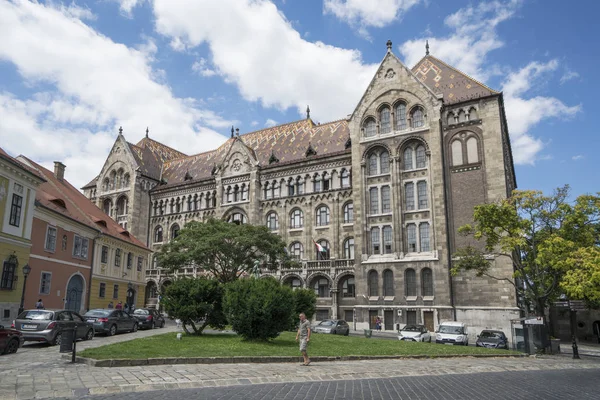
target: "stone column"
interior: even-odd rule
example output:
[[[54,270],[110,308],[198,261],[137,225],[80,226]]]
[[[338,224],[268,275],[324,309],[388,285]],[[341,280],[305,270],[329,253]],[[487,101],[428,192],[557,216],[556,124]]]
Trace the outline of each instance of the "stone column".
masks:
[[[338,317],[338,289],[336,288],[332,288],[331,290],[332,304],[332,319],[337,319]]]

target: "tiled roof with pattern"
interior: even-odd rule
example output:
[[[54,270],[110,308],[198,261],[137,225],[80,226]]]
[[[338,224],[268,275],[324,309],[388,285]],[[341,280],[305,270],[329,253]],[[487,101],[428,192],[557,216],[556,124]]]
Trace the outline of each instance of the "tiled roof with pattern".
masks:
[[[427,55],[411,69],[417,78],[435,92],[443,94],[445,104],[452,104],[472,99],[489,96],[493,94],[499,94],[499,92],[493,90],[462,72],[457,69],[430,55]]]
[[[345,145],[349,137],[349,130],[347,120],[342,120],[316,125],[309,118],[298,121],[241,135],[238,138],[246,145],[256,158],[261,166],[268,166],[272,154],[281,164],[306,159],[306,152],[310,145],[318,156],[337,153],[345,150]],[[183,182],[187,173],[194,180],[209,178],[214,167],[219,165],[238,137],[229,139],[216,150],[165,162],[163,172],[163,178],[169,186]]]
[[[143,175],[158,180],[160,179],[161,169],[164,163],[167,161],[184,157],[188,157],[187,155],[152,139],[145,137],[136,144],[135,145],[128,143],[132,153]]]
[[[66,180],[61,180],[57,179],[53,172],[45,168],[24,156],[20,156],[47,181],[38,188],[36,198],[43,206],[88,226],[92,228],[100,231],[105,235],[130,243],[141,248],[148,249],[145,244],[132,235],[106,214]],[[65,203],[65,208],[60,205],[61,201]],[[100,221],[104,221],[104,223],[97,223]]]

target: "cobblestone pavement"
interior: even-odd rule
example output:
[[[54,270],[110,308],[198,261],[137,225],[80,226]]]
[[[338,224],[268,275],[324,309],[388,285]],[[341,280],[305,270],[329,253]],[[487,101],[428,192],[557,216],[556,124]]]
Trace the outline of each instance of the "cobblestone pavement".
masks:
[[[573,360],[567,356],[514,358],[489,358],[415,359],[347,361],[312,363],[308,368],[295,363],[257,364],[187,364],[108,368],[92,367],[81,364],[73,364],[61,358],[57,348],[36,344],[27,345],[14,355],[0,356],[0,399],[20,399],[66,397],[78,398],[88,395],[180,389],[296,382],[335,381],[365,379],[393,378],[411,376],[437,376],[486,372],[585,370],[591,370],[600,375],[600,359],[595,357],[585,357],[580,360]],[[110,338],[100,337],[88,342],[78,342],[78,348],[82,349],[152,335],[176,331],[175,326],[162,329],[119,335]]]
[[[247,385],[163,391],[124,393],[84,397],[88,400],[139,400],[220,399],[241,399],[245,400],[274,399],[280,400],[321,399],[401,400],[408,399],[437,400],[442,399],[481,400],[535,400],[596,399],[600,398],[600,381],[596,370],[569,370],[560,371],[491,372],[487,373],[369,379],[292,383]]]

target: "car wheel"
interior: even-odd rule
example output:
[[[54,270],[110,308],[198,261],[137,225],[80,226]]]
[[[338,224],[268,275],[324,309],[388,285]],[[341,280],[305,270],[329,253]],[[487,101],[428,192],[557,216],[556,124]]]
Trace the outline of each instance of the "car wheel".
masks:
[[[3,354],[11,354],[16,353],[19,347],[19,340],[17,339],[11,339],[7,344],[4,350]]]
[[[344,336],[349,336],[349,329],[345,332]]]
[[[162,328],[164,328],[165,324],[165,321],[163,320],[160,325],[159,327]]]
[[[138,324],[136,323],[134,323],[132,330],[132,332],[137,332],[138,330]]]
[[[117,332],[117,327],[116,325],[112,325],[109,330],[108,332],[108,336],[114,336]]]
[[[62,333],[60,332],[58,332],[55,337],[52,343],[52,345],[59,345],[60,347],[62,340]]]
[[[430,336],[429,341],[430,344],[432,342],[432,338]]]
[[[89,329],[91,330],[88,330],[85,336],[84,340],[92,340],[94,336],[94,332],[93,329]]]

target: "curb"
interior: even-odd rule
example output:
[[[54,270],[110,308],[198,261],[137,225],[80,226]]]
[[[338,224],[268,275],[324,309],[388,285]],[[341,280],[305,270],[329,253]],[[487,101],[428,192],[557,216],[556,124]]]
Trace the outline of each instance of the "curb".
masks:
[[[77,356],[75,362],[95,367],[119,367],[153,365],[194,364],[221,364],[274,363],[295,363],[303,361],[302,357],[298,356],[267,356],[245,357],[241,356],[237,357],[200,357],[178,358],[158,358],[136,359],[108,359],[100,360]],[[500,354],[498,355],[476,354],[470,355],[415,355],[393,356],[312,356],[311,362],[357,361],[366,360],[374,360],[415,359],[458,358],[524,358],[529,356],[524,354]],[[63,359],[71,359],[71,355],[63,355]]]

